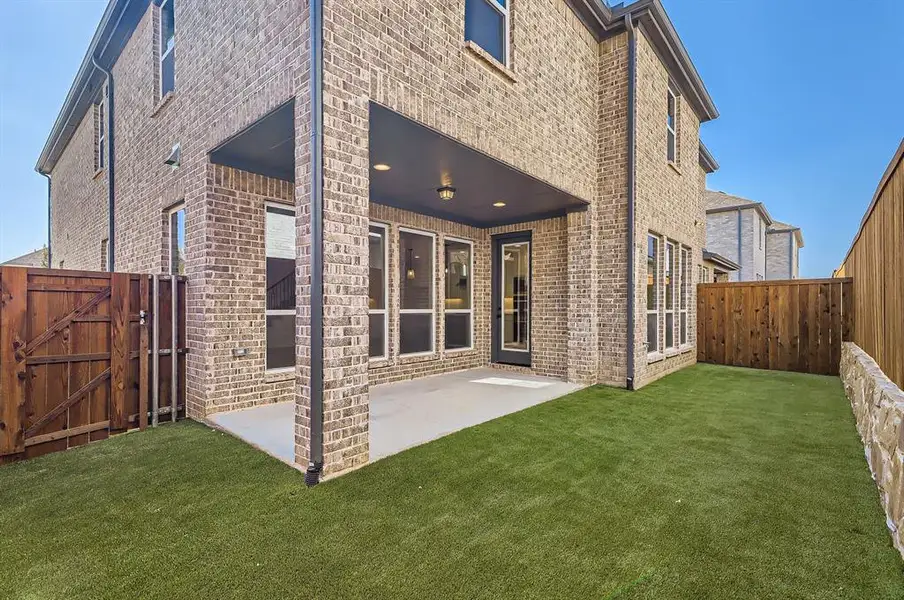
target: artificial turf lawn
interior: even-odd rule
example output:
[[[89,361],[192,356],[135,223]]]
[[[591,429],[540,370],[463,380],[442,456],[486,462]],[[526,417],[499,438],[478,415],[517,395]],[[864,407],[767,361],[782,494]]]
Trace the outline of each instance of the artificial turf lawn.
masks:
[[[839,379],[698,365],[632,393],[608,388],[593,388],[472,428],[381,461],[308,491],[299,473],[225,434],[191,422],[171,425],[0,468],[0,596],[15,598],[436,598],[752,598],[904,598],[903,563],[892,545]]]

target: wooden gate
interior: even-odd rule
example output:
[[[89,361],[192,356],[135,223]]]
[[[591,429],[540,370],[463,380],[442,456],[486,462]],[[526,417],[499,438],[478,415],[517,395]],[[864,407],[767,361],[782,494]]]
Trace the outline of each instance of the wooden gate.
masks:
[[[172,278],[133,274],[4,267],[0,269],[0,464],[70,448],[136,428],[142,429],[162,418],[174,420],[184,413],[185,367],[184,278],[177,278],[174,291]],[[177,345],[174,353],[172,341],[175,334]]]
[[[791,280],[700,284],[697,290],[697,360],[703,362],[767,369],[831,375],[838,374],[842,341],[852,340],[853,308],[852,279],[830,279]]]

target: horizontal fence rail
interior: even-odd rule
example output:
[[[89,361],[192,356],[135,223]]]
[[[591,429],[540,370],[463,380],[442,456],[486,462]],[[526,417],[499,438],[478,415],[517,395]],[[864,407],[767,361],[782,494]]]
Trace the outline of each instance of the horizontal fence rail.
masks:
[[[853,324],[853,296],[851,279],[821,279],[699,284],[697,296],[697,361],[728,365],[830,375],[838,374],[842,341],[851,340]]]
[[[0,464],[74,447],[132,429],[144,428],[162,414],[171,419],[184,413],[185,341],[185,279],[124,273],[89,272],[13,267],[1,267],[0,272]],[[150,350],[151,339],[155,340],[160,352]]]

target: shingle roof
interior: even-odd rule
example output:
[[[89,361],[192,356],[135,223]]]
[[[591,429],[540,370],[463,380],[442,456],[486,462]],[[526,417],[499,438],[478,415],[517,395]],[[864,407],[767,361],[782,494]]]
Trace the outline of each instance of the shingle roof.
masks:
[[[43,264],[45,249],[42,248],[9,260],[0,264],[0,266],[22,266],[41,267]]]
[[[706,190],[704,196],[704,203],[706,210],[718,208],[723,208],[743,206],[753,206],[760,203],[739,196],[731,195],[721,191]]]

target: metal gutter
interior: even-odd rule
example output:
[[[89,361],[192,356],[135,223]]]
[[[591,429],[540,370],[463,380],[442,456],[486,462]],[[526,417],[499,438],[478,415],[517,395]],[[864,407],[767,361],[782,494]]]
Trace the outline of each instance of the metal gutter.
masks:
[[[660,0],[640,0],[628,5],[619,5],[612,9],[613,22],[621,22],[626,14],[631,14],[635,24],[649,34],[651,42],[675,80],[680,90],[684,93],[702,122],[718,118],[719,112],[665,10]],[[611,35],[619,32],[620,28],[613,27],[606,35]]]
[[[323,74],[323,0],[309,0],[309,25],[311,37],[310,93],[311,109],[311,242],[311,323],[310,414],[310,437],[309,460],[304,482],[310,487],[318,484],[323,468],[323,169],[323,100],[322,96]]]
[[[114,64],[122,48],[128,40],[144,9],[150,4],[150,0],[110,0],[103,14],[74,80],[46,141],[35,167],[39,173],[49,173],[55,165],[57,159],[56,152],[61,143],[64,149],[85,112],[77,112],[83,107],[86,94],[90,96],[96,89],[92,84],[97,71],[94,61],[105,57],[111,43],[115,40],[113,55],[109,57],[109,64]],[[123,24],[123,18],[129,17]]]
[[[706,146],[700,140],[698,147],[698,160],[700,165],[708,175],[718,170],[720,166]]]
[[[629,295],[627,305],[627,352],[626,389],[634,390],[635,368],[635,312],[636,308],[635,271],[635,177],[636,125],[635,120],[636,84],[636,36],[631,14],[624,17],[628,40],[627,148],[627,233],[628,262],[627,269]]]
[[[115,136],[113,124],[114,120],[114,80],[112,72],[100,65],[96,58],[92,57],[93,65],[106,76],[106,96],[104,110],[106,120],[107,172],[108,202],[108,247],[107,251],[108,271],[115,272]]]

